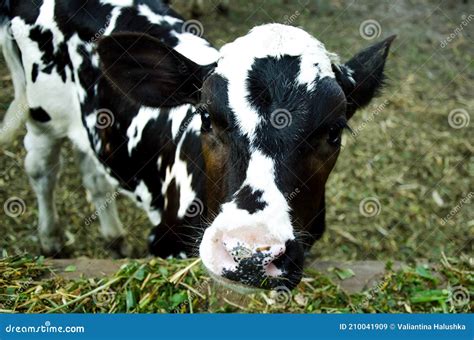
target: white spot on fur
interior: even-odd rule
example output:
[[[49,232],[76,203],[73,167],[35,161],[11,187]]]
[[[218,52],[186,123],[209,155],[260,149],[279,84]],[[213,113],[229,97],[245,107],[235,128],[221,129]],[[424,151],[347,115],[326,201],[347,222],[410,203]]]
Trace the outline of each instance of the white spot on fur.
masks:
[[[222,255],[222,238],[227,234],[240,234],[242,238],[247,237],[240,232],[246,228],[258,231],[254,238],[257,242],[277,244],[285,244],[286,241],[295,239],[289,213],[289,207],[284,196],[276,186],[273,160],[258,151],[254,151],[251,156],[245,179],[241,187],[248,185],[254,190],[259,190],[263,192],[261,199],[267,204],[265,208],[252,214],[245,210],[239,209],[234,201],[222,205],[221,213],[216,217],[211,226],[206,229],[200,247],[200,255],[206,268],[218,275],[222,274],[222,270],[229,266],[229,261],[223,261],[216,253]]]
[[[141,141],[142,137],[143,130],[148,123],[152,120],[157,119],[160,113],[159,109],[142,106],[137,115],[133,119],[127,130],[128,143],[127,146],[129,155],[131,155],[133,150],[138,144]]]
[[[36,21],[36,24],[41,26],[44,29],[48,29],[52,31],[53,37],[52,41],[54,46],[55,53],[59,44],[64,41],[64,35],[59,29],[54,18],[55,0],[44,0],[43,4],[40,9],[40,13]]]
[[[153,225],[158,225],[161,221],[161,213],[157,210],[151,206],[152,201],[153,197],[145,183],[142,181],[140,181],[135,190],[134,193],[136,197],[140,197],[141,202],[137,199],[136,201],[138,206],[145,210],[150,220]]]
[[[171,31],[171,34],[175,36],[178,40],[178,44],[173,48],[178,52],[200,65],[207,65],[216,62],[219,56],[218,51],[214,48],[204,39],[188,32],[183,32]],[[171,26],[184,22],[183,20],[167,15],[163,15],[153,12],[148,5],[142,4],[138,6],[139,14],[146,17],[150,23],[160,25],[167,24]]]
[[[183,21],[177,18],[168,15],[164,15],[158,14],[152,11],[149,6],[145,4],[142,4],[138,6],[138,10],[139,14],[146,17],[150,22],[151,23],[159,25],[163,25],[163,23],[166,23],[172,26]]]
[[[178,40],[178,44],[174,49],[196,63],[200,65],[208,65],[214,63],[218,60],[219,56],[219,52],[214,48],[204,39],[188,32],[179,33],[173,32]]]
[[[133,6],[134,1],[132,0],[100,0],[100,3],[103,5],[108,5],[124,7],[128,7]]]
[[[173,140],[177,136],[183,122],[185,118],[190,107],[190,105],[183,105],[178,107],[177,107],[170,110],[168,119],[171,123],[171,128]]]
[[[115,28],[117,20],[121,13],[121,9],[119,7],[115,7],[112,11],[110,15],[109,22],[107,27],[104,32],[104,35],[109,35]]]
[[[177,214],[179,218],[183,218],[185,215],[188,208],[193,202],[196,196],[196,192],[193,190],[192,183],[193,174],[188,173],[187,167],[187,163],[180,157],[182,148],[186,133],[193,133],[186,131],[181,138],[177,146],[174,162],[172,166],[166,168],[166,174],[165,179],[162,185],[162,193],[165,198],[165,210],[168,203],[166,193],[172,181],[175,180],[175,183],[179,190],[179,209]]]

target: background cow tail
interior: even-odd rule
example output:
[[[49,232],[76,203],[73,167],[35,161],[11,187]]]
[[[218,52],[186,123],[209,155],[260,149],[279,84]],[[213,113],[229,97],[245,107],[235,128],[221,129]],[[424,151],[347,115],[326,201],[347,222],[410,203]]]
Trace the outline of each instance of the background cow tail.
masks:
[[[24,124],[27,118],[29,110],[26,97],[26,80],[24,70],[22,64],[19,50],[12,33],[10,21],[10,0],[0,0],[0,48],[2,49],[4,58],[10,71],[14,88],[14,99],[7,110],[2,122],[0,124],[0,145],[5,145],[11,142]]]

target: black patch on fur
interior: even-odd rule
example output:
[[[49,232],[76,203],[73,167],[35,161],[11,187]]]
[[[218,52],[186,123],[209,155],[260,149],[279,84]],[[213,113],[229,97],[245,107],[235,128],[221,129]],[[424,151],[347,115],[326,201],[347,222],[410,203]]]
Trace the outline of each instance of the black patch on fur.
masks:
[[[43,31],[40,27],[36,26],[30,30],[29,38],[37,43],[40,50],[43,53],[42,60],[46,66],[53,58],[54,51],[53,40],[53,35],[51,31],[47,29]]]
[[[34,63],[32,69],[32,73],[31,75],[33,84],[35,81],[36,83],[36,81],[38,74],[38,69],[39,65],[36,63]]]
[[[228,80],[217,74],[212,74],[205,82],[202,92],[202,102],[205,103],[204,107],[210,115],[213,124],[217,124],[220,128],[224,129],[235,130],[237,127],[233,114],[229,108],[228,95]]]
[[[262,210],[267,206],[266,202],[262,201],[262,196],[263,192],[259,190],[252,191],[252,189],[249,185],[245,185],[236,195],[235,200],[238,208],[248,211],[251,214]]]
[[[30,39],[36,42],[42,54],[42,61],[45,66],[41,71],[41,72],[49,74],[54,70],[60,75],[63,82],[66,82],[67,78],[66,71],[67,67],[72,73],[72,62],[69,55],[67,45],[64,41],[58,45],[55,53],[54,49],[53,40],[53,34],[49,29],[43,30],[39,27],[35,27],[30,30]]]
[[[45,111],[40,107],[36,108],[30,108],[30,115],[33,120],[43,123],[47,122],[51,120],[51,118],[47,112]]]
[[[77,33],[82,40],[87,41],[94,41],[100,38],[109,24],[113,6],[106,4],[102,4],[96,0],[92,1],[74,0],[56,0],[55,9],[55,19],[61,32],[65,35],[66,39],[69,39],[73,34]]]
[[[40,8],[43,4],[43,0],[35,0],[33,1],[14,1],[10,9],[10,18],[17,16],[21,17],[27,24],[32,25],[34,24],[40,12]]]
[[[298,108],[300,97],[304,92],[298,93],[295,89],[298,85],[296,80],[299,74],[300,68],[300,57],[284,56],[280,58],[268,57],[256,59],[248,75],[247,86],[249,93],[248,99],[253,106],[257,108],[259,113],[266,119],[269,119],[271,114],[274,110],[284,108],[291,111]]]

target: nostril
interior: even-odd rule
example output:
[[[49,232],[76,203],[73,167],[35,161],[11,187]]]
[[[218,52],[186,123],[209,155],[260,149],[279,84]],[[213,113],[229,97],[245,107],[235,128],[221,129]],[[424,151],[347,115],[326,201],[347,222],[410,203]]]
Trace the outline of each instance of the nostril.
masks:
[[[278,258],[284,254],[285,252],[285,245],[279,244],[270,246],[263,247],[265,248],[265,250],[261,251],[265,256],[266,254],[265,258],[270,260],[270,262]],[[256,250],[259,251],[259,248]]]
[[[263,254],[266,255],[262,263],[266,275],[271,276],[275,276],[273,277],[279,276],[283,273],[282,272],[277,266],[275,262],[285,253],[285,246],[283,245],[272,245],[274,246],[270,246],[268,250],[264,251]]]

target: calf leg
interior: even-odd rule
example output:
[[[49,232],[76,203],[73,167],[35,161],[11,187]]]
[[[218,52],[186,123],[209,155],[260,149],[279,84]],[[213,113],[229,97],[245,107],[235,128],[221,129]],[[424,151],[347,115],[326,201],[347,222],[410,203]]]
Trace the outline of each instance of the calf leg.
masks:
[[[49,256],[57,256],[63,251],[64,245],[64,233],[58,222],[56,206],[54,200],[54,190],[60,168],[60,150],[64,139],[59,139],[37,130],[34,126],[28,124],[28,131],[25,137],[24,142],[27,152],[25,160],[25,167],[32,186],[36,194],[38,202],[38,225],[39,235],[42,252]]]
[[[113,257],[125,257],[129,255],[129,249],[125,242],[125,232],[122,224],[118,216],[116,204],[116,199],[119,194],[109,182],[102,171],[98,167],[96,162],[91,155],[78,151],[77,156],[82,174],[83,178],[83,184],[90,194],[90,198],[96,209],[93,215],[87,218],[84,224],[88,224],[98,216],[100,222],[101,232],[106,242],[108,251],[111,251]]]

